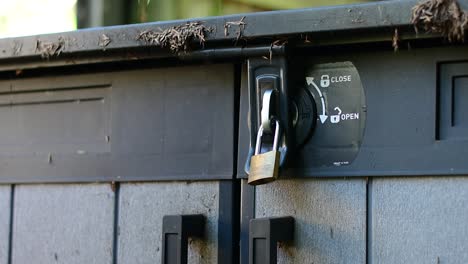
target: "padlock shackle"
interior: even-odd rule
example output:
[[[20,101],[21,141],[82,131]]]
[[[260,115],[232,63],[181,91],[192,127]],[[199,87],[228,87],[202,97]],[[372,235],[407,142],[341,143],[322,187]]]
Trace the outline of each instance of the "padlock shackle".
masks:
[[[263,131],[263,126],[260,126],[260,127],[257,134],[257,138],[256,142],[254,155],[258,155],[260,153],[261,145],[261,140],[263,133],[264,129]]]
[[[276,118],[275,121],[275,131],[273,143],[273,150],[277,151],[278,149],[279,138],[280,130],[280,124],[278,120]]]
[[[276,115],[274,111],[277,111],[277,109],[273,109],[271,108],[276,108],[279,106],[275,103],[276,101],[276,95],[278,91],[275,89],[268,89],[263,93],[261,109],[261,126],[265,133],[272,133],[271,122],[272,124],[271,119],[272,115]]]
[[[277,151],[278,149],[280,134],[280,123],[277,119],[273,118],[273,119],[275,123],[275,131],[273,139],[273,146],[272,150]],[[262,138],[264,130],[263,126],[260,126],[260,127],[257,133],[257,137],[256,142],[254,155],[256,155],[260,154],[262,142]]]

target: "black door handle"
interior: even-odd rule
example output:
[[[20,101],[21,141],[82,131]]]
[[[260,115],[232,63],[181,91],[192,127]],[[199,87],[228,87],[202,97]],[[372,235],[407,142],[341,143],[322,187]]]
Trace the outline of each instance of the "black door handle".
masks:
[[[203,237],[205,226],[205,217],[202,215],[168,215],[163,217],[162,236],[162,264],[187,264],[188,241],[188,237]]]
[[[294,236],[294,218],[289,216],[287,217],[265,218],[251,219],[249,226],[249,264],[277,264],[277,243],[281,241],[283,242],[292,241]]]

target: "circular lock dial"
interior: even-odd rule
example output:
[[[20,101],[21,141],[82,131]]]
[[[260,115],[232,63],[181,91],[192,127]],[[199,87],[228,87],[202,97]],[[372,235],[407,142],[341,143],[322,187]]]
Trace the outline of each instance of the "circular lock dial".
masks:
[[[305,88],[300,88],[294,96],[292,100],[290,108],[292,113],[291,113],[293,129],[295,136],[295,145],[298,147],[306,143],[308,139],[312,136],[314,128],[316,124],[317,114],[316,104],[313,98],[311,93]]]

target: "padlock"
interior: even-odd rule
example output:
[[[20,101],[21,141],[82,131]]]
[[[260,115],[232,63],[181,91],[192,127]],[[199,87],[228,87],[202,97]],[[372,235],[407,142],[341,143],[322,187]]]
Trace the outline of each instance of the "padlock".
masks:
[[[322,75],[321,78],[320,83],[321,87],[325,88],[329,86],[330,84],[330,79],[329,75]]]
[[[251,157],[250,170],[248,178],[248,183],[252,185],[259,185],[271,182],[278,178],[279,165],[280,157],[280,153],[278,150],[278,145],[280,130],[280,126],[279,121],[275,120],[276,125],[273,140],[273,146],[271,151],[260,153],[261,148],[261,144],[263,132],[263,126],[260,126],[257,136],[256,144],[255,149],[255,154]]]

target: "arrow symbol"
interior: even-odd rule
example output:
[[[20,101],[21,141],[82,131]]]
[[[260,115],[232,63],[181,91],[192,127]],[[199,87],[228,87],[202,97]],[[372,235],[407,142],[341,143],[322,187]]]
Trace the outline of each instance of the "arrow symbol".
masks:
[[[318,86],[315,84],[314,79],[313,77],[306,77],[306,81],[308,85],[313,85],[316,90],[318,93],[319,94],[322,106],[322,113],[319,117],[322,124],[325,123],[328,117],[325,112],[326,107],[325,105],[325,101],[323,97],[323,95]]]
[[[327,121],[328,116],[326,115],[319,115],[320,120],[322,124],[325,123],[326,119]]]

